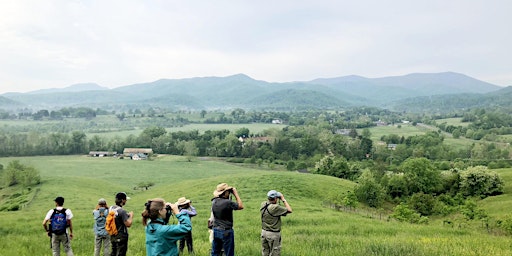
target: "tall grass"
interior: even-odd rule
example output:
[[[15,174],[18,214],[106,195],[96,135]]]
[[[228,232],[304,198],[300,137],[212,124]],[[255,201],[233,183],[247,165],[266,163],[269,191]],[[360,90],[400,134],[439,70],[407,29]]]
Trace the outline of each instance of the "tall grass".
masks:
[[[237,255],[260,255],[260,203],[265,200],[266,192],[271,189],[276,189],[284,193],[295,212],[283,218],[283,244],[282,255],[359,255],[415,255],[511,255],[510,237],[489,235],[476,228],[447,227],[436,222],[426,225],[415,225],[373,218],[348,212],[339,211],[326,207],[324,203],[332,193],[343,193],[353,188],[353,183],[331,177],[290,172],[261,170],[238,166],[208,159],[198,159],[188,163],[185,158],[170,156],[160,157],[152,161],[134,161],[109,158],[92,158],[80,156],[51,157],[0,158],[0,163],[6,165],[9,161],[17,159],[40,170],[43,181],[38,190],[33,189],[33,200],[20,211],[12,212],[0,212],[0,255],[50,255],[49,240],[41,225],[45,213],[54,206],[53,199],[59,194],[66,198],[65,206],[71,209],[75,216],[73,220],[75,237],[71,244],[76,255],[92,255],[94,243],[92,211],[99,197],[105,197],[111,205],[117,191],[126,191],[131,198],[126,205],[127,210],[134,211],[136,217],[130,230],[129,255],[145,255],[145,237],[140,217],[146,199],[160,197],[173,202],[183,195],[191,199],[199,214],[192,219],[194,243],[196,255],[208,255],[210,247],[206,225],[213,190],[218,183],[223,182],[236,186],[244,202],[245,210],[234,212],[236,249]],[[134,185],[150,180],[156,184],[148,190],[133,190]],[[503,210],[510,209],[510,194],[502,197]],[[499,170],[509,174],[511,170]],[[511,175],[504,175],[510,181]],[[0,190],[5,195],[6,191]]]

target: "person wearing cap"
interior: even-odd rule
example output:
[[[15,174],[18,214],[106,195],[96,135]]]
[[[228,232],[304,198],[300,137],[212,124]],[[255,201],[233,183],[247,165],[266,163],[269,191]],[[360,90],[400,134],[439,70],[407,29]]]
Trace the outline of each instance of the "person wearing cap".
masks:
[[[157,198],[146,201],[145,205],[145,209],[142,213],[142,222],[145,227],[146,241],[146,255],[151,256],[177,256],[180,254],[177,247],[177,241],[183,238],[192,228],[189,216],[186,212],[180,212],[176,204],[166,203],[164,199],[160,198]],[[176,217],[178,224],[168,225],[167,221],[165,220],[168,215],[167,211],[171,211]]]
[[[47,213],[42,223],[43,226],[48,235],[51,237],[51,245],[53,256],[60,256],[60,245],[62,245],[67,256],[74,256],[71,246],[71,241],[70,241],[73,237],[73,229],[71,220],[73,217],[72,210],[63,208],[64,202],[64,198],[60,196],[55,198],[54,202],[56,207],[54,209],[50,209]],[[47,225],[51,220],[54,211],[64,211],[66,216],[67,226],[67,230],[62,234],[56,234],[51,231],[49,226]],[[66,231],[69,230],[69,233]],[[50,226],[52,225],[50,222]]]
[[[180,213],[186,213],[191,218],[197,215],[196,209],[191,205],[191,201],[185,197],[180,197],[175,204],[177,205]],[[187,249],[189,254],[194,254],[193,249],[192,229],[185,236],[184,238],[180,239],[179,243],[179,247],[180,255],[183,254],[183,251],[186,243]]]
[[[213,218],[213,239],[212,243],[211,256],[216,256],[221,255],[223,248],[225,256],[233,256],[235,247],[234,241],[233,220],[233,210],[242,210],[244,207],[236,188],[228,186],[226,183],[220,183],[213,192],[214,197],[212,200],[212,209],[211,207]],[[230,194],[235,197],[236,202],[231,201]]]
[[[285,199],[283,194],[275,190],[270,190],[267,194],[267,201],[262,202],[260,210],[261,214],[262,231],[261,232],[262,256],[279,256],[281,253],[281,216],[285,216],[289,213],[292,213],[292,209],[288,202]],[[284,205],[284,207],[278,204],[279,199]]]
[[[125,192],[120,192],[116,194],[115,201],[115,206],[110,207],[109,211],[116,211],[116,216],[115,223],[117,228],[118,234],[116,235],[111,235],[111,256],[125,256],[128,248],[128,228],[131,227],[133,219],[133,211],[129,212],[129,213],[122,207],[126,205],[127,200],[130,199]]]
[[[110,238],[105,228],[106,220],[108,213],[108,206],[106,201],[103,197],[98,200],[98,203],[93,211],[94,224],[95,242],[94,252],[94,256],[100,256],[100,252],[102,247],[103,247],[104,256],[110,256],[110,249],[111,245]]]

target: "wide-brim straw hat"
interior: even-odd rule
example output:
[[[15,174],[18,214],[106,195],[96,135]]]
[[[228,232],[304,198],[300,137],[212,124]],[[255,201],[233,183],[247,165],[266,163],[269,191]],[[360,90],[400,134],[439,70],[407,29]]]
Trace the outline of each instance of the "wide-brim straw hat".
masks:
[[[226,190],[230,190],[233,188],[227,185],[229,184],[224,183],[220,183],[222,184],[217,185],[216,191],[215,189],[213,192],[214,197],[217,197],[224,193]]]
[[[179,206],[187,204],[191,202],[188,198],[187,200],[186,197],[183,197],[179,198],[177,202],[175,204]]]

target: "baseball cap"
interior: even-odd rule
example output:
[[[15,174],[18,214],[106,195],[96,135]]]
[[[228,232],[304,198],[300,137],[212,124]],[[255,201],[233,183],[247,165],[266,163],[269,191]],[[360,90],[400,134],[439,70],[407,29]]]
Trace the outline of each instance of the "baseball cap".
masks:
[[[281,197],[281,193],[275,190],[271,190],[267,193],[267,197],[270,198],[276,198]]]
[[[129,198],[125,192],[120,192],[116,194],[116,199],[119,199],[124,200],[122,199],[127,200],[131,199]]]

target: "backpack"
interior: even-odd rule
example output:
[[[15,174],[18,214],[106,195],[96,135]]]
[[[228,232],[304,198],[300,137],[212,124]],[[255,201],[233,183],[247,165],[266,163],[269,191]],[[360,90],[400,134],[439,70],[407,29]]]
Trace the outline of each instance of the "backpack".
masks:
[[[118,233],[115,220],[117,215],[117,209],[112,207],[111,207],[106,218],[105,229],[109,235],[114,236]]]
[[[96,235],[101,236],[103,236],[107,235],[106,226],[106,219],[108,215],[108,209],[106,209],[102,207],[103,208],[98,209],[98,212],[99,216],[94,215],[95,219],[94,230]]]
[[[55,207],[50,219],[51,223],[50,224],[50,228],[51,232],[57,235],[61,235],[65,233],[66,233],[66,229],[68,225],[67,221],[66,210],[68,209],[64,208],[58,211]]]

